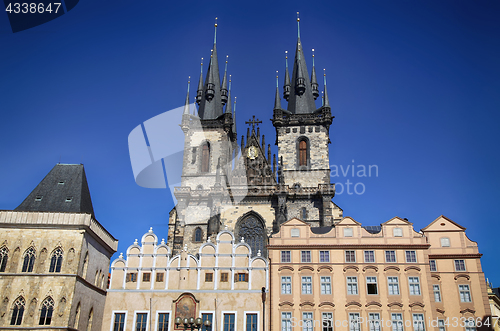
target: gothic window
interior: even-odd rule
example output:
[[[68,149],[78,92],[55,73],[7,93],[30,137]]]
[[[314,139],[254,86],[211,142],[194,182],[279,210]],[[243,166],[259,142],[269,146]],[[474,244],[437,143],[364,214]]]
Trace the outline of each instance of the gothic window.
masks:
[[[50,266],[49,271],[50,272],[61,272],[62,258],[63,253],[61,248],[59,247],[52,253]]]
[[[89,313],[87,325],[87,329],[85,330],[90,331],[92,327],[93,315],[93,310],[92,307]]]
[[[8,251],[7,247],[4,246],[0,248],[0,272],[4,272],[6,268],[8,257]]]
[[[43,301],[40,313],[39,325],[50,325],[53,313],[54,307],[54,302],[52,298],[48,297]]]
[[[298,166],[301,167],[307,167],[308,165],[308,156],[309,158],[308,143],[307,138],[303,137],[299,138],[298,145]]]
[[[35,260],[35,249],[32,247],[31,247],[27,249],[24,255],[23,265],[22,270],[22,272],[32,272]]]
[[[82,276],[84,278],[86,278],[87,271],[88,265],[88,261],[89,257],[88,256],[88,252],[87,252],[84,259],[83,263],[83,267]]]
[[[200,228],[196,228],[195,230],[194,237],[194,241],[197,242],[201,242],[202,240],[202,230]]]
[[[75,315],[74,328],[77,329],[79,328],[80,313],[81,307],[80,302],[79,302],[76,309]]]
[[[201,172],[206,173],[204,172],[209,172],[210,160],[210,146],[208,142],[202,146],[202,157]]]
[[[237,231],[237,238],[244,238],[245,243],[249,245],[251,249],[252,256],[256,256],[260,249],[262,256],[266,256],[266,251],[265,247],[267,243],[267,237],[263,222],[254,215],[249,215],[238,222],[236,227]]]
[[[302,220],[307,220],[307,210],[304,206],[301,210],[301,216]]]
[[[23,315],[25,307],[25,300],[23,297],[19,297],[14,303],[12,313],[10,325],[21,325]]]

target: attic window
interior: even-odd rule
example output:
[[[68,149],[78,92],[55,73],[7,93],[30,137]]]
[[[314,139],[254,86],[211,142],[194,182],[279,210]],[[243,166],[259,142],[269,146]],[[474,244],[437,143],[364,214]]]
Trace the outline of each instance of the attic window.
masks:
[[[43,196],[40,195],[35,197],[35,201],[41,201],[43,197]]]
[[[352,237],[353,235],[353,229],[351,228],[344,228],[344,237]]]
[[[66,202],[71,202],[72,201],[72,197],[66,197],[66,201],[65,199]]]
[[[403,235],[402,228],[394,228],[393,231],[393,236],[396,237],[402,237]]]
[[[291,237],[300,237],[300,230],[298,229],[291,229]]]
[[[58,185],[63,185],[66,183],[64,181],[60,181],[59,180]]]

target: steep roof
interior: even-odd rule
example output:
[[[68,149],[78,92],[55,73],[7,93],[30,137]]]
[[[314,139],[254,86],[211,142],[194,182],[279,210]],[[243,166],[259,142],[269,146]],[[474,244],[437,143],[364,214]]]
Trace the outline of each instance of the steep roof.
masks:
[[[45,177],[20,205],[14,211],[34,211],[57,212],[84,213],[88,213],[95,217],[89,189],[83,165],[81,164],[57,164]]]

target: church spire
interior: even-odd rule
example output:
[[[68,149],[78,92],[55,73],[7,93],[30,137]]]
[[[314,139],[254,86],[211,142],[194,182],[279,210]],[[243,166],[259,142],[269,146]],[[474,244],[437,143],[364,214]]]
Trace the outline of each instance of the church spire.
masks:
[[[329,108],[330,108],[329,101],[327,91],[326,75],[325,70],[324,68],[324,99],[323,106]]]
[[[214,43],[205,81],[204,92],[204,99],[202,96],[200,103],[199,112],[198,110],[199,115],[202,120],[211,119],[215,119],[223,114],[223,105],[221,95],[221,88],[216,43],[217,21],[216,17],[214,39]]]
[[[288,102],[288,111],[294,114],[302,114],[313,113],[316,109],[310,81],[304,56],[302,44],[300,38],[300,30],[298,30],[298,36],[296,48],[295,57],[293,68],[292,79],[293,84],[291,85],[290,96]],[[298,29],[300,29],[300,19],[298,16],[297,19]]]
[[[187,93],[186,97],[184,110],[183,115],[189,115],[189,97],[190,81],[190,77],[189,75],[188,82]]]
[[[225,66],[225,70],[222,83],[221,90],[221,100],[224,106],[227,103],[228,99],[227,79],[227,72],[228,58],[228,54],[226,57]]]
[[[291,84],[290,83],[290,79],[288,65],[288,51],[285,51],[285,60],[286,64],[285,73],[284,85],[283,89],[284,89],[283,95],[284,99],[288,101],[289,100]]]
[[[231,75],[229,75],[229,89],[228,91],[226,100],[227,100],[225,112],[231,114],[232,114],[231,99]],[[224,77],[225,80],[226,76],[226,74]],[[234,122],[234,117],[233,120]]]
[[[278,71],[276,71],[276,91],[275,100],[274,109],[281,109],[281,105],[280,98],[278,82]]]
[[[196,99],[197,104],[198,104],[199,106],[203,96],[203,58],[201,58],[201,66],[199,82],[198,87]]]
[[[316,100],[319,95],[317,79],[315,70],[314,53],[314,49],[312,49],[312,64],[311,83],[311,87],[314,98]]]
[[[236,122],[236,96],[234,100],[233,115],[233,132],[235,137],[237,137]],[[231,78],[230,81],[231,82]],[[231,83],[230,84],[231,87]]]

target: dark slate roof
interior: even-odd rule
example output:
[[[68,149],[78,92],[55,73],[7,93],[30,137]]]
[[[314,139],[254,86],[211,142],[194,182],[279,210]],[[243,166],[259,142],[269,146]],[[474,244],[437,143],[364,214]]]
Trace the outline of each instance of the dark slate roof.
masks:
[[[372,234],[376,234],[380,232],[381,230],[381,226],[362,226],[362,228],[363,228],[368,231],[368,232]]]
[[[319,234],[325,234],[332,230],[334,228],[331,226],[324,226],[322,227],[312,227],[310,228],[312,233]]]
[[[299,114],[314,113],[316,109],[314,98],[313,96],[305,59],[300,38],[298,38],[297,43],[291,83],[290,96],[288,102],[288,106],[287,110],[293,114]],[[295,86],[296,80],[298,76],[304,77],[306,89],[304,93],[300,95],[295,93]]]
[[[218,64],[217,49],[216,44],[214,41],[213,50],[206,77],[202,100],[199,106],[198,113],[200,118],[204,120],[211,119],[215,119],[223,114],[223,107],[221,99],[221,90],[219,68]],[[212,100],[207,100],[205,96],[208,84],[214,84],[214,96]]]
[[[94,212],[89,189],[83,165],[79,164],[57,164],[45,177],[20,205],[14,211],[34,211],[57,212],[84,213],[90,213],[94,218]]]
[[[499,298],[500,298],[500,287],[496,288],[493,288],[492,290],[495,295]]]

